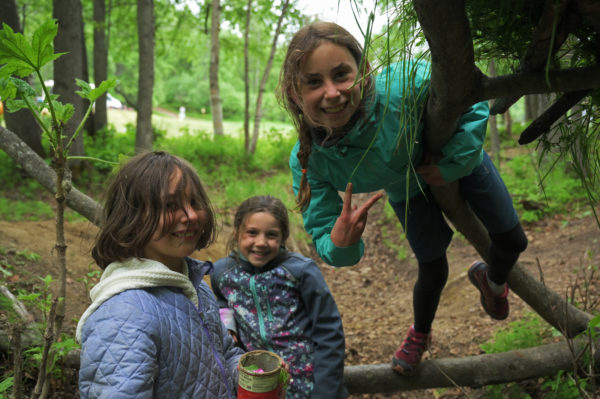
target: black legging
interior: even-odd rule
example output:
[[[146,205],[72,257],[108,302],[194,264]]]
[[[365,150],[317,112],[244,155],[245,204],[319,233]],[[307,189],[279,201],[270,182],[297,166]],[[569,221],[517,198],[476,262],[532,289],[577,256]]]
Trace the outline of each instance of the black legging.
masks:
[[[519,256],[526,248],[528,244],[528,240],[519,222],[513,229],[505,233],[495,234],[490,233],[491,244],[489,252],[489,260],[490,264],[489,279],[500,286],[507,281],[508,276]]]
[[[439,303],[441,293],[447,281],[448,275],[448,263],[445,255],[433,261],[427,262],[419,262],[418,277],[413,289],[413,297],[414,327],[417,332],[427,333],[431,330],[431,326]]]
[[[439,304],[441,293],[447,281],[448,275],[448,264],[446,254],[438,259],[428,262],[419,262],[418,277],[413,290],[414,329],[418,332],[425,333],[429,332]],[[495,234],[490,234],[491,244],[489,252],[490,269],[489,278],[494,282],[500,285],[505,283],[510,272],[521,252],[526,249],[528,242],[520,223],[511,230],[505,233]]]

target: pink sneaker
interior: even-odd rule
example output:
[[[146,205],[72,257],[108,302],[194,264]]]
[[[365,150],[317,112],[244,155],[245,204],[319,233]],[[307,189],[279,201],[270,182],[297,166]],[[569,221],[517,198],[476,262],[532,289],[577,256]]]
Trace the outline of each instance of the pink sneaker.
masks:
[[[494,294],[489,287],[487,278],[489,267],[486,263],[478,261],[474,261],[470,267],[468,273],[469,278],[472,283],[480,292],[480,300],[483,307],[487,314],[494,319],[499,320],[503,320],[507,318],[509,314],[509,304],[507,298],[509,290],[508,286],[505,282],[504,292],[500,295]]]
[[[416,332],[414,326],[411,326],[403,343],[396,351],[392,360],[392,368],[395,372],[407,376],[413,376],[416,368],[420,362],[423,354],[431,346],[431,333],[428,334]]]

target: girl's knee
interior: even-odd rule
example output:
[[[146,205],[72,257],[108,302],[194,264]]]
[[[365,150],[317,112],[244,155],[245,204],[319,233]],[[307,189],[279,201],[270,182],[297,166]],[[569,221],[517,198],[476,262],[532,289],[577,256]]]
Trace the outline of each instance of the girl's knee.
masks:
[[[514,228],[507,232],[495,234],[496,233],[490,233],[490,237],[493,244],[500,249],[509,252],[514,252],[519,253],[524,252],[528,245],[528,240],[526,235],[520,223],[518,223]]]

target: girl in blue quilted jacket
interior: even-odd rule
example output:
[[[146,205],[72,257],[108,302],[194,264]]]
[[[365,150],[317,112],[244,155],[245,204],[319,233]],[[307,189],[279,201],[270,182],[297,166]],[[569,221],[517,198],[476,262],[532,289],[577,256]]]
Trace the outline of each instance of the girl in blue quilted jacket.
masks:
[[[414,322],[392,359],[392,368],[401,374],[412,375],[431,341],[431,328],[448,273],[447,248],[453,235],[427,185],[442,185],[458,180],[460,192],[487,229],[492,242],[488,252],[490,265],[476,260],[469,269],[469,278],[478,290],[483,309],[494,319],[504,320],[509,314],[507,277],[519,255],[527,247],[527,240],[505,185],[488,156],[482,148],[489,114],[487,101],[473,104],[460,116],[455,133],[442,150],[444,156],[435,163],[430,162],[422,134],[424,113],[429,91],[430,65],[424,61],[411,60],[390,64],[374,75],[358,41],[342,27],[334,23],[316,22],[299,30],[291,40],[281,73],[279,98],[290,114],[298,132],[298,140],[290,156],[294,190],[303,215],[304,226],[311,236],[320,257],[333,266],[355,265],[365,253],[362,238],[369,209],[383,195],[380,191],[359,207],[352,205],[352,193],[367,193],[384,190],[405,231],[409,243],[418,261],[418,277],[413,290]],[[343,200],[337,193],[346,191]]]
[[[347,396],[343,384],[343,370],[345,345],[341,318],[335,302],[319,268],[314,261],[299,254],[287,250],[285,244],[290,232],[287,209],[279,199],[269,196],[255,196],[244,201],[238,208],[234,218],[233,231],[229,241],[230,255],[215,262],[215,268],[211,275],[211,285],[220,304],[223,320],[240,345],[249,351],[260,349],[272,351],[280,355],[288,366],[291,379],[288,386],[286,398],[342,398]]]
[[[92,254],[98,266],[104,270],[101,280],[90,292],[92,303],[78,322],[76,336],[81,345],[79,385],[81,398],[213,398],[234,399],[237,395],[237,365],[243,351],[236,346],[220,320],[218,306],[210,288],[202,279],[212,268],[211,262],[202,262],[188,257],[194,251],[208,246],[215,237],[215,217],[208,198],[193,167],[182,159],[161,151],[138,154],[124,164],[114,176],[107,190],[102,223]]]

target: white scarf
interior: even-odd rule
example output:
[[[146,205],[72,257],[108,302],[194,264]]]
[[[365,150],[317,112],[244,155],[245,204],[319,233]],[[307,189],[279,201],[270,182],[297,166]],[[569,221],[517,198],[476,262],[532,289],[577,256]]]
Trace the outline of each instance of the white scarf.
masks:
[[[187,262],[183,261],[182,273],[176,273],[160,262],[148,259],[131,258],[121,262],[113,262],[106,267],[98,284],[91,289],[90,296],[92,303],[83,314],[77,325],[76,334],[77,341],[81,343],[81,331],[86,320],[101,304],[115,295],[127,290],[152,287],[167,286],[181,288],[186,296],[198,307],[198,300],[197,293],[192,283],[188,277],[188,271]]]

